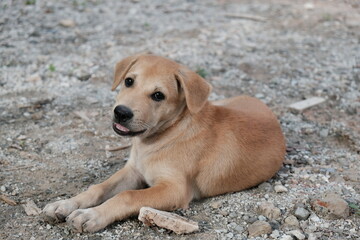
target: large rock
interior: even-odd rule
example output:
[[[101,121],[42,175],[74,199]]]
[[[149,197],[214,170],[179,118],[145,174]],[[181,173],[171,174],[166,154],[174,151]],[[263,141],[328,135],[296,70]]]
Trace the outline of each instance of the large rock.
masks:
[[[268,218],[269,219],[274,220],[279,218],[281,214],[281,213],[280,209],[274,206],[275,205],[269,202],[264,202],[262,203],[261,203],[257,210],[258,213]]]
[[[248,227],[249,237],[254,237],[259,236],[265,234],[270,234],[272,231],[272,229],[269,223],[266,223],[268,222],[258,220],[258,221],[255,222]]]
[[[318,215],[323,217],[327,219],[334,219],[347,218],[349,215],[349,207],[347,202],[338,195],[334,193],[327,193],[321,197],[312,199],[311,204],[311,205],[313,209]]]

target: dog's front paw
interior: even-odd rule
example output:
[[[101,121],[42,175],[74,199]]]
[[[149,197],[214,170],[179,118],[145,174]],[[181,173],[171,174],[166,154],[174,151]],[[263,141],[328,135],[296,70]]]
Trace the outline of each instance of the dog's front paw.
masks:
[[[91,208],[87,209],[79,209],[70,214],[66,219],[66,221],[75,232],[95,232],[104,228],[109,224],[110,224],[102,213],[94,208]]]
[[[71,214],[74,210],[78,209],[78,205],[75,201],[70,199],[65,199],[67,200],[62,200],[52,203],[46,205],[42,211],[44,217],[47,221],[52,223],[63,222],[67,216]]]
[[[75,232],[95,232],[100,230],[104,228],[112,222],[107,221],[106,215],[103,214],[95,208],[90,208],[86,209],[79,209],[70,214],[66,219],[66,221],[70,226],[73,230]]]

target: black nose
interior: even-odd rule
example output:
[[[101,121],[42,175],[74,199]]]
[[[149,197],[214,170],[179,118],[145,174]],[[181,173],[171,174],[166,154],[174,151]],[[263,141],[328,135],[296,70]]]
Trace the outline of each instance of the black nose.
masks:
[[[121,105],[117,105],[114,110],[114,114],[115,120],[119,122],[120,123],[124,123],[131,119],[133,117],[133,113],[128,107]]]

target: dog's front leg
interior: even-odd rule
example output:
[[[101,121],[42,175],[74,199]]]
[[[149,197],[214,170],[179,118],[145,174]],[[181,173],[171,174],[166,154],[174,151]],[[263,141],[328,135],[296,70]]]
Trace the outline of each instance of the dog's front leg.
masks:
[[[61,200],[53,203],[47,204],[43,210],[43,215],[44,213],[46,219],[51,222],[59,222],[64,221],[67,216],[77,209],[82,209],[99,205],[108,199],[112,197],[118,193],[125,190],[136,189],[140,188],[142,185],[142,180],[140,175],[128,164],[126,166],[117,172],[112,176],[108,179],[102,183],[95,185],[91,186],[88,190],[73,197],[69,199]]]
[[[122,192],[100,205],[96,207],[88,209],[80,209],[73,212],[66,220],[71,227],[77,232],[94,232],[99,230],[116,221],[121,220],[129,216],[138,214],[141,207],[147,206],[163,210],[174,210],[178,208],[186,208],[191,200],[191,192],[186,185],[173,182],[160,182],[154,186],[146,189],[138,190],[131,190]]]

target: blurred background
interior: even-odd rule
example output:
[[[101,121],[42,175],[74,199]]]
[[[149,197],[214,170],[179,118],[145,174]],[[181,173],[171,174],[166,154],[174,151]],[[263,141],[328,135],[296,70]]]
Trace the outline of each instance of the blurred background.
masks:
[[[271,0],[267,1],[255,0],[163,1],[157,0],[109,1],[93,0],[46,1],[42,0],[1,0],[0,6],[0,194],[13,200],[17,205],[11,206],[7,200],[0,201],[0,239],[135,239],[226,239],[247,239],[248,227],[259,215],[255,210],[257,205],[264,200],[276,203],[281,210],[281,218],[272,223],[272,232],[265,237],[280,238],[288,234],[284,222],[299,204],[311,214],[319,215],[310,204],[312,198],[328,191],[336,193],[348,203],[349,215],[335,222],[326,218],[300,220],[298,230],[307,237],[342,239],[359,237],[360,107],[360,2],[351,0],[313,1]],[[121,167],[128,156],[127,150],[114,152],[105,149],[127,144],[127,140],[115,135],[111,128],[111,110],[116,92],[110,91],[115,63],[123,58],[141,52],[146,52],[167,57],[188,66],[213,84],[212,100],[243,94],[255,96],[269,105],[278,116],[288,143],[287,156],[284,167],[276,177],[268,182],[270,189],[280,184],[286,187],[288,192],[280,194],[266,188],[257,188],[193,203],[188,210],[179,212],[203,224],[201,232],[185,237],[145,227],[135,219],[112,225],[100,233],[75,235],[64,225],[53,226],[46,223],[38,216],[28,216],[21,205],[32,199],[41,209],[47,202],[69,197],[86,189],[89,185],[101,182]],[[313,97],[320,97],[324,102],[300,111],[294,111],[288,105]],[[213,202],[221,202],[217,207],[211,206]]]

